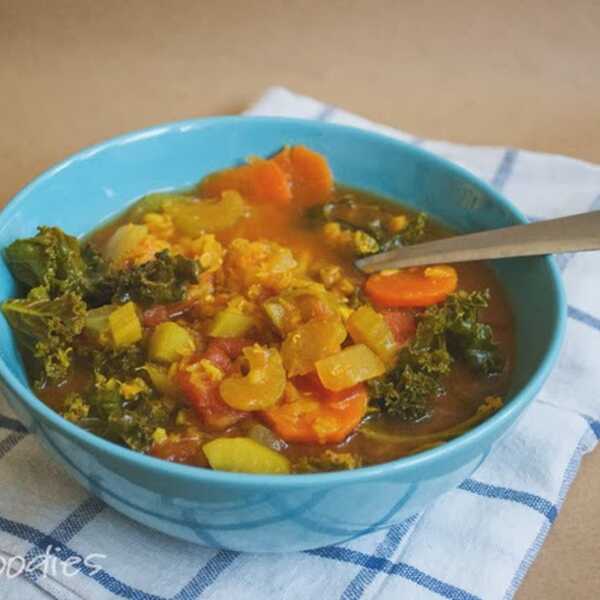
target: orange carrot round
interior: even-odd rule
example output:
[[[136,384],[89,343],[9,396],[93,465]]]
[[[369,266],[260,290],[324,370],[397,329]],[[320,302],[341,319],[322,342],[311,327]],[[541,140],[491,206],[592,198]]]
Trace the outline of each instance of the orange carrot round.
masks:
[[[303,206],[309,206],[326,202],[333,190],[334,181],[332,173],[327,161],[324,156],[302,145],[287,147],[273,157],[273,161],[277,163],[291,180],[292,194],[294,201]]]
[[[365,284],[365,292],[376,305],[383,307],[426,307],[443,301],[456,289],[458,281],[456,270],[449,266],[442,265],[440,266],[411,268],[388,273],[384,272],[372,275],[368,278]]]
[[[283,400],[277,405],[261,413],[264,419],[284,441],[296,443],[311,443],[324,444],[341,442],[359,425],[366,413],[368,398],[365,386],[360,384],[339,392],[329,392],[317,381],[311,381],[302,386],[297,382],[304,378],[295,378],[298,387],[289,383]]]
[[[233,190],[237,191],[249,202],[278,204],[283,205],[288,204],[292,197],[290,182],[288,176],[278,164],[271,160],[257,159],[247,165],[223,170],[208,176],[201,182],[199,190],[202,196],[217,197],[224,191]]]

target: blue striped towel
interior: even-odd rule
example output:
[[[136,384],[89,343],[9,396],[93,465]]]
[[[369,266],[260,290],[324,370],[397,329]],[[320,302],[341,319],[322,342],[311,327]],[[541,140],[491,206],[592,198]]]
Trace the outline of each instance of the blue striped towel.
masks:
[[[600,405],[592,392],[600,387],[597,359],[600,354],[600,288],[591,275],[600,268],[598,252],[561,257],[560,263],[570,302],[567,338],[562,356],[549,381],[520,422],[470,478],[423,513],[395,527],[340,545],[292,555],[258,556],[202,548],[170,538],[132,522],[90,496],[44,456],[35,440],[12,415],[0,397],[0,597],[7,600],[54,598],[62,600],[125,598],[135,600],[187,600],[192,598],[286,600],[314,598],[353,600],[361,598],[394,599],[400,598],[511,599],[540,548],[573,481],[583,454],[592,450],[600,437]],[[272,88],[247,113],[255,115],[280,115],[319,119],[371,129],[418,144],[464,166],[491,182],[532,218],[550,218],[600,207],[600,167],[572,159],[503,148],[463,146],[419,139],[280,88]],[[86,558],[86,564],[71,565]]]

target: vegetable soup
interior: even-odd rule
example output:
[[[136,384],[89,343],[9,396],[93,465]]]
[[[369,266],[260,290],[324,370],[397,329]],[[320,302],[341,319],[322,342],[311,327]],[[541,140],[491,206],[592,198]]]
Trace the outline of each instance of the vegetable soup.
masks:
[[[5,260],[24,293],[1,307],[17,338],[32,385],[40,398],[68,420],[104,438],[158,458],[207,468],[252,473],[306,473],[351,469],[384,462],[438,446],[474,427],[501,407],[508,385],[514,350],[512,313],[492,270],[483,263],[436,265],[365,275],[353,266],[357,257],[451,235],[427,216],[366,192],[334,183],[326,158],[303,146],[292,146],[269,158],[250,158],[247,164],[210,174],[191,190],[146,195],[114,222],[94,232],[83,243],[56,227],[41,227],[35,237],[15,241],[5,251]]]

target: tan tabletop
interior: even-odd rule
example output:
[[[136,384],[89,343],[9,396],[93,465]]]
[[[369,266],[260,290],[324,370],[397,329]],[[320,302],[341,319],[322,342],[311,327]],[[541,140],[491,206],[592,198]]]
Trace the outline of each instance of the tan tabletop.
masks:
[[[450,2],[353,1],[283,1],[221,0],[210,2],[0,0],[0,201],[6,201],[33,176],[77,149],[119,133],[168,120],[240,111],[269,85],[280,84],[419,135],[468,143],[507,145],[570,155],[600,163],[600,2],[574,0],[485,2],[481,0]],[[600,451],[584,459],[580,473],[543,548],[518,594],[519,600],[589,599],[600,597]]]

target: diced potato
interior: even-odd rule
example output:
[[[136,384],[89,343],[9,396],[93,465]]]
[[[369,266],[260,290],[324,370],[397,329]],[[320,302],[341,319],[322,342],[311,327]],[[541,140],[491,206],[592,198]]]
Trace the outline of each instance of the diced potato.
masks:
[[[244,336],[254,325],[254,319],[250,316],[238,311],[227,308],[219,312],[214,318],[207,334],[214,337],[219,337],[232,338]]]
[[[144,225],[137,225],[129,223],[120,227],[116,230],[108,241],[104,249],[104,257],[112,262],[119,263],[123,261],[126,257],[132,253],[135,249],[148,235],[148,228]]]
[[[137,313],[136,305],[132,302],[128,302],[112,311],[108,317],[108,321],[113,344],[116,347],[124,347],[136,343],[142,339],[143,332],[141,323]]]
[[[314,370],[316,361],[339,352],[342,344],[347,336],[347,331],[339,319],[327,319],[325,320],[312,320],[302,325],[287,335],[281,348],[283,362],[289,377],[306,374]]]
[[[185,235],[195,238],[204,233],[218,232],[234,225],[242,218],[248,214],[248,209],[241,195],[235,191],[224,191],[219,199],[190,200],[186,202],[179,202],[171,204],[165,207],[165,212],[171,216],[178,231]]]
[[[318,361],[315,366],[321,382],[325,388],[335,391],[342,390],[369,379],[382,375],[385,371],[385,365],[377,355],[364,344],[358,344],[346,348],[338,353]]]
[[[203,451],[212,469],[234,472],[261,474],[286,474],[290,472],[290,462],[286,457],[271,449],[249,438],[241,437],[233,438],[217,438],[203,445]]]
[[[346,326],[354,342],[358,344],[363,343],[372,350],[389,366],[394,364],[399,347],[395,340],[392,330],[390,329],[382,315],[369,306],[365,304],[353,312],[346,321]]]
[[[249,373],[245,376],[236,374],[226,378],[220,384],[219,391],[223,401],[231,407],[243,411],[264,410],[274,405],[283,395],[286,383],[286,376],[279,353],[276,349],[262,347],[256,344],[252,346],[244,348],[243,354],[249,365]]]
[[[160,324],[156,327],[151,337],[149,345],[149,356],[151,360],[163,363],[171,363],[185,356],[192,354],[195,350],[195,342],[193,336],[188,330],[174,322],[168,321]]]
[[[178,387],[169,375],[168,369],[164,366],[151,363],[146,363],[143,368],[148,374],[153,385],[161,394],[168,396],[172,396],[177,395]]]

